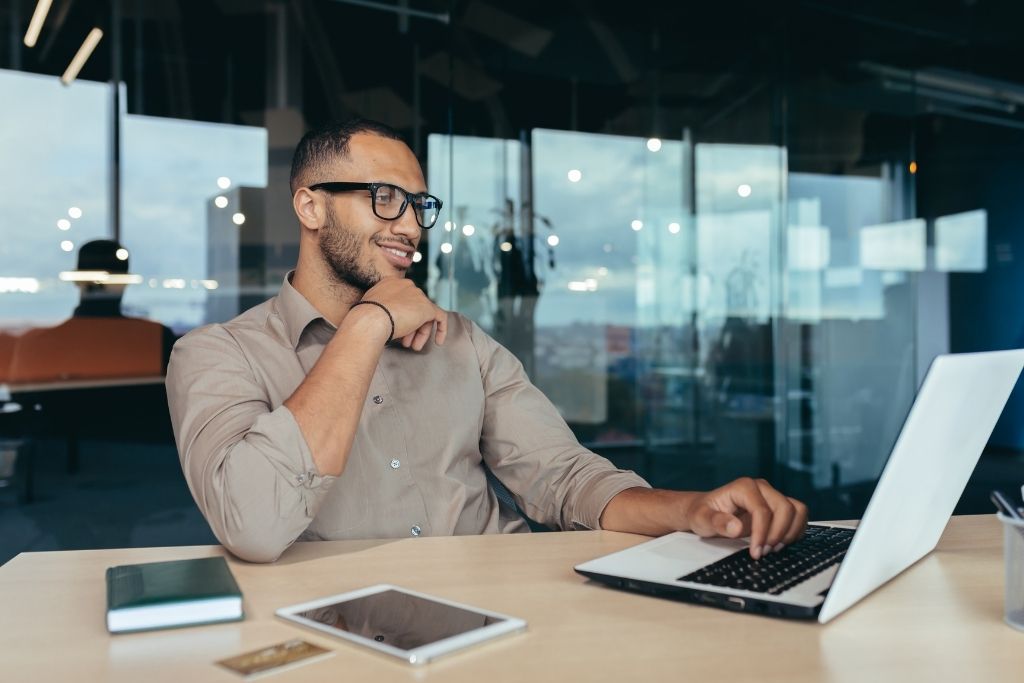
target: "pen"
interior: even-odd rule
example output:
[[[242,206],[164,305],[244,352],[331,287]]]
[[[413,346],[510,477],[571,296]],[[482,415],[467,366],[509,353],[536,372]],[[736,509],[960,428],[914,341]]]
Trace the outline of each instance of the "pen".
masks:
[[[1017,509],[1006,497],[1000,490],[993,490],[990,495],[990,499],[999,511],[1007,518],[1017,521],[1024,521],[1024,517],[1019,514]]]

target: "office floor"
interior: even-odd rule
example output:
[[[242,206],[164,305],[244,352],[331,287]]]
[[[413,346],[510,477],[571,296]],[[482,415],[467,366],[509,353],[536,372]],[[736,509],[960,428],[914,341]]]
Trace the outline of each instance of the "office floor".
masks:
[[[183,478],[174,447],[169,444],[134,444],[82,441],[77,474],[68,473],[66,451],[62,441],[43,441],[36,458],[35,500],[28,504],[18,504],[14,487],[0,487],[0,565],[22,552],[100,548],[209,544],[217,542],[194,504]],[[958,514],[991,512],[987,493],[996,486],[1014,492],[1024,480],[1024,454],[1002,452],[985,454],[956,510]],[[854,506],[862,510],[871,492],[869,486],[863,491],[852,491],[843,505],[835,500],[819,506],[831,512],[813,515],[817,518],[844,518],[856,515],[843,508]],[[660,479],[656,472],[645,472],[640,458],[611,456],[619,466],[636,468],[640,474]],[[659,481],[660,485],[680,485],[676,482]]]

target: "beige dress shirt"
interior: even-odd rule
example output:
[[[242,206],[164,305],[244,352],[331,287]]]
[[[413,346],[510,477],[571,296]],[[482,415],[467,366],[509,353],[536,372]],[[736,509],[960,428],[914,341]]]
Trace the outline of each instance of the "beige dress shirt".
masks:
[[[518,532],[529,528],[515,512],[500,504],[485,477],[483,461],[506,486],[522,510],[535,521],[562,529],[597,529],[603,508],[614,495],[628,488],[649,486],[644,480],[580,446],[555,408],[529,380],[518,360],[467,318],[451,312],[445,345],[428,344],[420,353],[391,344],[384,350],[372,379],[347,465],[341,476],[320,476],[294,415],[283,404],[307,376],[336,330],[290,283],[290,273],[276,296],[228,322],[195,329],[175,344],[166,378],[169,407],[183,470],[196,502],[220,542],[237,556],[254,561],[274,561],[293,541]]]

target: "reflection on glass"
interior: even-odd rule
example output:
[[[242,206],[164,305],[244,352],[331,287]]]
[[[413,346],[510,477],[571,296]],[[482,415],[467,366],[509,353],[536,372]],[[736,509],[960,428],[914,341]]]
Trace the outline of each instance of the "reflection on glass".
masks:
[[[774,458],[774,396],[773,320],[778,309],[778,294],[773,275],[779,267],[777,240],[781,218],[781,200],[785,151],[776,146],[697,144],[696,149],[696,216],[698,273],[707,281],[707,297],[697,301],[698,331],[707,392],[707,427],[713,447],[715,478],[721,481],[752,472],[768,474]]]
[[[784,403],[781,462],[796,481],[808,481],[816,488],[834,487],[875,480],[914,394],[914,335],[913,282],[896,269],[920,270],[924,265],[924,221],[900,221],[892,206],[902,206],[901,186],[882,171],[878,177],[791,173],[788,179],[788,214],[785,316],[780,334],[779,365]]]
[[[935,268],[940,271],[983,272],[987,269],[987,212],[983,209],[940,217],[935,220]]]
[[[79,299],[74,285],[59,281],[58,274],[75,268],[75,247],[95,238],[112,235],[109,210],[110,191],[109,180],[111,91],[109,85],[77,81],[70,87],[63,86],[57,78],[0,70],[0,90],[5,96],[0,112],[0,257],[0,278],[7,284],[0,289],[0,328],[19,330],[56,323],[68,317]]]
[[[863,227],[860,234],[861,264],[865,269],[920,271],[924,270],[926,261],[926,227],[924,219],[912,219],[879,225],[871,225]]]
[[[787,238],[788,248],[787,265],[790,270],[801,271],[822,271],[830,264],[830,233],[827,228],[818,226],[790,225]]]
[[[122,239],[131,249],[136,271],[160,285],[133,287],[127,292],[124,306],[135,314],[157,319],[181,332],[207,322],[227,320],[242,311],[239,293],[248,259],[259,262],[259,273],[249,279],[263,299],[265,286],[276,292],[281,280],[264,274],[265,251],[283,251],[279,246],[298,242],[294,218],[279,226],[252,217],[274,215],[263,208],[269,199],[261,188],[267,187],[267,136],[266,129],[129,115],[122,122]],[[212,295],[203,280],[218,281],[218,294]],[[283,253],[283,261],[295,254]]]
[[[531,287],[532,268],[525,262],[532,250],[524,249],[524,230],[521,224],[523,212],[528,210],[528,198],[521,193],[521,145],[514,141],[433,134],[428,137],[428,185],[430,192],[444,200],[443,221],[429,236],[428,290],[438,303],[468,316],[518,354],[522,351],[531,331],[520,323],[532,319],[532,309],[537,296],[535,282]]]

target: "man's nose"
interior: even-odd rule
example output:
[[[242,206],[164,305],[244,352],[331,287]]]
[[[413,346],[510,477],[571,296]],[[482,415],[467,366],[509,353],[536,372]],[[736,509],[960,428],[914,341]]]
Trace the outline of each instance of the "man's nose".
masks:
[[[396,235],[400,235],[415,243],[420,236],[421,229],[417,221],[413,207],[409,205],[400,217],[391,222],[391,232]]]

